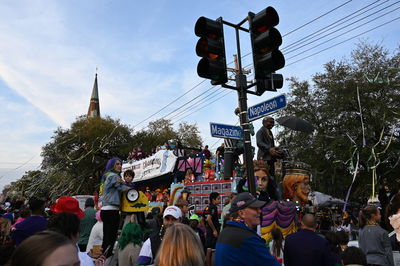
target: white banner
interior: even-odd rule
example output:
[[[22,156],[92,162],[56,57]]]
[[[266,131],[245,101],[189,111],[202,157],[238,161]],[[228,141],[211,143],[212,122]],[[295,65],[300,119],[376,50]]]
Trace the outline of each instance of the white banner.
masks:
[[[78,200],[80,209],[85,210],[85,203],[88,198],[93,198],[94,200],[94,196],[90,195],[76,195],[72,197]]]
[[[124,172],[129,169],[135,171],[135,176],[132,182],[137,182],[146,180],[161,176],[167,173],[173,172],[178,157],[174,155],[172,150],[161,150],[151,156],[146,158],[138,161],[123,163],[122,172]]]

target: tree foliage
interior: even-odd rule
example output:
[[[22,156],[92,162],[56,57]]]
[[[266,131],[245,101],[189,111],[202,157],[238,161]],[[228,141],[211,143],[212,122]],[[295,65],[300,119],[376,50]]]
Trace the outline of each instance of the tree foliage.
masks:
[[[139,147],[148,152],[153,148],[170,140],[176,141],[180,140],[185,144],[193,146],[201,146],[201,140],[197,126],[185,123],[180,125],[176,131],[172,126],[171,121],[163,119],[157,120],[149,123],[148,127],[134,134],[131,128],[110,117],[102,118],[98,117],[90,118],[82,116],[72,123],[69,129],[58,128],[54,133],[50,142],[42,147],[42,166],[40,171],[27,172],[21,179],[12,183],[4,189],[3,193],[17,197],[23,196],[29,197],[34,195],[40,197],[53,200],[62,195],[92,194],[98,187],[107,160],[113,157],[118,157],[124,160],[133,147]]]
[[[177,130],[174,129],[172,124],[170,120],[164,119],[159,119],[153,121],[149,123],[148,127],[137,132],[134,136],[134,147],[141,147],[147,154],[158,145],[162,145],[168,142],[176,143],[177,141],[181,142],[183,146],[200,148],[202,146],[202,142],[198,128],[196,124],[191,124],[184,122],[179,124]]]
[[[296,78],[290,78],[290,92],[288,107],[281,112],[280,116],[293,115],[304,119],[312,124],[316,129],[313,134],[308,135],[285,128],[278,136],[281,143],[287,143],[295,160],[303,161],[312,165],[315,188],[343,198],[352,182],[354,172],[358,161],[358,168],[356,180],[353,186],[354,196],[367,197],[371,195],[372,173],[376,169],[376,181],[382,183],[385,178],[392,183],[400,174],[400,77],[399,73],[400,61],[400,50],[391,53],[380,46],[361,42],[352,53],[350,59],[344,59],[340,61],[331,61],[324,65],[324,72],[313,75],[312,82],[300,80]]]

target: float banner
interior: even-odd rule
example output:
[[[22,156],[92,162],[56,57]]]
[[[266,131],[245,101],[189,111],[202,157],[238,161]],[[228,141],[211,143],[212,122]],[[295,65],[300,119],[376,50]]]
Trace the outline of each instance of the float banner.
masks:
[[[88,198],[93,198],[94,200],[94,196],[90,195],[74,195],[76,196],[71,196],[74,198],[78,200],[80,209],[84,211],[85,209],[85,203]]]
[[[129,169],[135,172],[135,176],[132,182],[138,182],[154,178],[173,172],[178,157],[174,155],[172,150],[161,150],[151,156],[141,160],[132,162],[124,162],[122,168],[122,173]]]

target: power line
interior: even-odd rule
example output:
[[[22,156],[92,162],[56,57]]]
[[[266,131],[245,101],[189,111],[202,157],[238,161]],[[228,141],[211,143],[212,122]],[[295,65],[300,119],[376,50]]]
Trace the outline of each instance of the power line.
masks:
[[[306,26],[319,19],[328,14],[329,14],[334,11],[347,4],[351,2],[353,0],[350,0],[332,9],[325,13],[310,21],[289,32],[282,36],[283,37],[285,37],[290,34]]]
[[[375,19],[372,19],[359,26],[353,28],[341,34],[345,34],[361,27],[372,22],[373,21],[375,21]],[[313,49],[323,44],[333,40],[340,36],[336,36],[332,38],[309,49],[307,50],[306,51]],[[381,17],[382,17],[397,10],[398,8],[395,9],[390,11],[380,16]],[[390,5],[383,8],[376,12],[379,12],[392,6],[398,2],[395,3]],[[324,51],[340,44],[344,42],[341,42],[337,44],[321,51],[320,52]],[[334,32],[329,34],[329,35],[334,33],[345,28],[349,26],[349,25],[346,26],[341,28]],[[367,16],[360,19],[355,22],[358,22],[367,17],[369,16]],[[299,53],[299,54],[289,58],[287,59],[290,59],[297,56],[302,53]],[[383,24],[379,26],[382,26],[388,24],[386,23]],[[360,36],[358,35],[354,37],[353,38]],[[287,65],[288,66],[293,64],[294,63]],[[188,115],[195,113],[193,112]],[[372,30],[376,28],[371,29]],[[363,34],[367,32],[362,33]],[[304,52],[304,51],[302,52],[303,54]],[[324,36],[325,37],[328,35]],[[297,62],[300,60],[296,61]],[[186,117],[189,115],[185,116]],[[179,121],[182,119],[178,120]]]
[[[372,19],[359,26],[353,28],[332,38],[314,46],[299,53],[293,56],[288,58],[287,60],[289,60],[311,50],[328,42],[333,40],[337,38],[341,35],[346,34],[361,27],[374,21],[376,19]],[[382,17],[399,9],[400,9],[400,7],[397,8],[382,15]],[[369,32],[368,31],[361,33],[363,34],[367,32]],[[374,27],[373,29],[375,29]],[[369,31],[371,31],[370,29]]]
[[[368,15],[361,18],[356,21],[337,29],[336,30],[308,43],[305,44],[299,47],[289,51],[284,54],[288,54],[300,49],[313,43],[321,39],[340,31],[365,19],[370,17],[372,16]],[[370,20],[345,32],[319,44],[311,48],[307,49],[302,52],[306,52],[318,46],[333,40],[341,35],[345,34],[357,29],[370,23],[376,21],[376,18],[374,18]],[[387,12],[379,16],[379,18],[381,18],[395,11],[400,8],[394,8],[396,9]],[[375,14],[388,8],[400,2],[400,1],[397,2],[381,9],[375,13]],[[288,60],[294,57],[296,56],[288,58]]]
[[[322,33],[328,31],[331,27],[340,22],[342,24],[352,19],[353,18],[350,18],[346,20],[345,19],[354,15],[366,8],[380,1],[381,0],[378,0],[368,5],[363,7],[348,15],[343,17],[328,25],[294,42],[282,48],[282,51],[284,51],[288,49],[293,46],[296,46],[304,41],[308,39],[309,39],[313,38],[311,37],[322,31]],[[365,12],[358,15],[357,16],[361,15],[379,6],[380,5],[384,4],[384,3],[389,1],[390,0],[386,0],[386,1],[380,4],[365,11]]]
[[[370,31],[388,24],[400,18],[400,17],[399,17],[375,27],[363,32],[343,41],[324,49],[317,52],[311,55],[291,63],[285,66],[289,66],[300,61],[327,50],[357,37]],[[372,22],[374,19],[371,20],[359,26],[349,30],[344,33],[341,34],[343,34],[347,33],[367,24]],[[328,40],[305,51],[307,51],[317,47],[338,37],[339,36],[335,36],[335,37]],[[194,111],[180,119],[174,122],[175,123],[190,115],[199,110],[205,108],[203,107]],[[379,17],[381,17],[393,12],[398,9],[400,9],[400,7],[399,7],[384,14]],[[297,57],[300,53],[296,55]],[[296,56],[291,57],[292,58]],[[222,96],[223,97],[226,95]]]
[[[29,163],[30,161],[34,159],[37,155],[35,155],[30,158],[30,159],[16,167],[17,168],[14,168],[8,171],[1,176],[0,175],[0,179],[1,179],[6,175],[16,170],[17,170],[22,167]]]
[[[135,125],[133,126],[134,128],[146,121],[155,115],[159,113],[163,110],[171,105],[181,98],[186,95],[190,92],[192,91],[206,81],[206,79],[205,79],[199,83],[198,84],[194,86],[185,93],[175,99],[165,106],[160,109],[156,112],[152,114]]]
[[[205,79],[193,87],[188,91],[182,95],[178,97],[165,106],[161,108],[156,112],[147,117],[132,127],[134,127],[134,128],[143,123],[151,118],[155,115],[158,114],[166,108],[170,106],[174,103],[193,90],[199,86],[204,82],[207,80]],[[353,0],[350,0],[336,7],[321,15],[314,19],[299,27],[284,35],[285,36],[286,36],[313,22],[334,11],[347,4]],[[242,59],[246,57],[251,54],[251,52],[242,56]],[[235,61],[232,61],[227,64],[229,65],[231,64]]]
[[[312,20],[295,29],[284,35],[286,36],[314,22],[322,17],[327,15],[352,1],[350,0],[334,8]],[[140,124],[146,121],[166,108],[170,106],[185,95],[204,82],[204,80],[192,88],[187,92],[177,98],[155,113],[151,115],[134,126],[135,127]],[[170,115],[184,107],[192,102],[198,97],[208,92],[203,92],[174,110],[170,112],[166,115],[161,118],[164,118]],[[295,45],[309,36],[314,35],[324,29],[331,26],[337,22],[337,21],[307,36],[303,38],[297,42],[292,44],[285,48]],[[344,18],[349,17],[370,6],[378,2],[378,0],[352,13]],[[211,95],[217,93],[214,91],[202,99],[197,99],[197,102],[201,102],[208,98]],[[170,118],[174,118],[184,113],[189,108],[185,108],[183,111],[176,114]],[[246,54],[241,58],[244,58],[251,54],[251,52]],[[363,14],[372,9],[372,7],[366,11]],[[299,49],[293,49],[291,53]],[[324,42],[325,43],[334,39],[334,38]],[[329,34],[318,39],[318,40],[329,35]],[[208,91],[215,87],[215,86],[208,89]],[[320,45],[318,45],[311,48],[312,49]],[[228,65],[234,62],[232,60]],[[331,35],[337,31],[330,33]],[[188,107],[193,109],[193,106]],[[346,27],[342,27],[343,30]],[[388,0],[384,2],[385,4]],[[301,60],[295,61],[297,62]],[[221,88],[219,87],[217,90]],[[292,65],[293,63],[289,64]],[[320,44],[321,45],[324,43]],[[290,65],[285,65],[288,66]],[[175,123],[178,121],[174,122]]]
[[[210,90],[215,87],[217,86],[213,86],[206,91],[196,96],[180,106],[167,114],[157,119],[168,119],[170,120],[183,113],[187,110],[193,108],[193,106],[189,106],[183,109],[182,111],[178,112],[177,111],[181,109],[187,105],[193,102],[196,103],[203,101],[207,99],[211,96],[216,93],[222,88],[221,86],[216,88],[215,90]],[[139,129],[142,130],[149,126],[147,125]],[[209,91],[210,93],[209,94],[202,98],[200,97],[208,93]],[[168,118],[166,117],[174,113],[177,113]]]
[[[211,98],[212,97],[207,97],[203,99],[201,99],[203,100],[194,105],[187,108],[183,111],[177,114],[170,118],[171,119],[178,117],[183,114],[186,113],[188,113],[186,112],[194,109],[192,108],[195,108],[206,103],[207,100]],[[215,97],[228,90],[229,89],[226,89],[219,91],[217,94],[213,95],[210,96]],[[173,122],[173,124],[176,123],[177,121],[181,121],[179,120],[178,120],[175,122]]]
[[[202,106],[202,107],[197,109],[185,116],[174,122],[175,123],[179,122],[180,121],[194,113],[208,106]],[[232,91],[234,90],[229,90],[228,92],[220,97],[219,97],[213,101],[209,103],[211,104],[215,102],[224,97],[230,93],[234,92]]]
[[[347,39],[321,50],[310,55],[302,58],[287,65],[285,66],[289,66],[315,55],[332,48],[343,43],[360,36],[366,33],[388,24],[395,21],[396,20],[400,19],[400,17],[398,17],[389,21],[379,25],[363,32]]]
[[[207,91],[200,94],[196,96],[192,99],[178,107],[172,111],[162,117],[165,118],[171,114],[182,108],[187,105],[193,101],[197,99],[198,100],[200,99],[198,98],[204,95],[204,94],[211,91],[211,92],[211,94],[220,89],[221,89],[221,87],[217,87],[216,89],[212,91],[211,90],[215,88],[217,86],[212,86],[211,88],[207,89]]]
[[[283,35],[283,37],[285,37],[294,32],[302,28],[307,25],[308,25],[317,20],[327,15],[336,10],[352,1],[353,0],[350,0],[340,5],[335,7],[332,9],[321,15],[316,18],[315,18],[299,27]],[[243,58],[248,56],[253,53],[251,52],[249,52],[242,56],[242,58]],[[381,0],[377,0],[379,1]]]

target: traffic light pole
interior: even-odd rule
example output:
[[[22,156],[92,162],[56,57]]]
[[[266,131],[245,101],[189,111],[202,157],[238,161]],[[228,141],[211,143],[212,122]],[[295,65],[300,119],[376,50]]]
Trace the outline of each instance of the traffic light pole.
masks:
[[[235,90],[238,92],[238,101],[240,112],[240,124],[243,130],[244,150],[244,162],[246,169],[249,190],[251,194],[255,195],[256,191],[253,162],[253,156],[250,133],[250,126],[247,111],[247,93],[254,94],[260,96],[266,91],[275,91],[283,86],[283,75],[274,73],[285,66],[285,58],[278,48],[282,43],[282,37],[279,31],[273,27],[279,24],[279,16],[275,9],[270,6],[256,14],[249,12],[248,16],[239,23],[235,24],[225,21],[221,17],[215,20],[204,17],[200,17],[197,21],[195,27],[195,32],[196,36],[200,37],[196,45],[196,54],[202,58],[197,66],[197,72],[200,77],[210,79],[212,84]],[[231,86],[227,84],[228,80],[226,63],[225,46],[223,24],[234,28],[236,35],[238,68],[235,75],[236,86]],[[242,67],[240,47],[239,30],[249,33],[252,45],[254,72],[255,82],[247,86],[246,77]],[[243,28],[242,25],[249,21],[249,29]],[[256,91],[247,90],[256,85]],[[231,172],[230,168],[225,172]]]
[[[240,111],[240,124],[243,130],[244,136],[243,135],[244,141],[244,162],[246,169],[247,179],[249,188],[249,192],[255,196],[256,194],[256,188],[254,176],[253,155],[251,143],[250,128],[247,111],[247,95],[248,89],[246,77],[243,73],[242,67],[240,45],[239,30],[243,30],[248,32],[248,30],[241,27],[241,25],[247,21],[247,18],[243,20],[243,21],[236,25],[225,21],[223,23],[235,28],[236,35],[237,51],[238,70],[235,77],[236,81],[236,87],[231,86],[223,84],[222,86],[228,88],[235,89],[238,93],[238,100]]]
[[[247,84],[245,75],[240,73],[241,71],[240,69],[238,74],[236,76],[236,83],[238,95],[240,112],[240,123],[244,133],[244,163],[246,167],[246,171],[249,188],[249,192],[255,196],[256,194],[256,189],[254,176],[253,157],[252,147],[251,142],[250,125],[248,120],[247,107],[247,93],[246,86]]]

